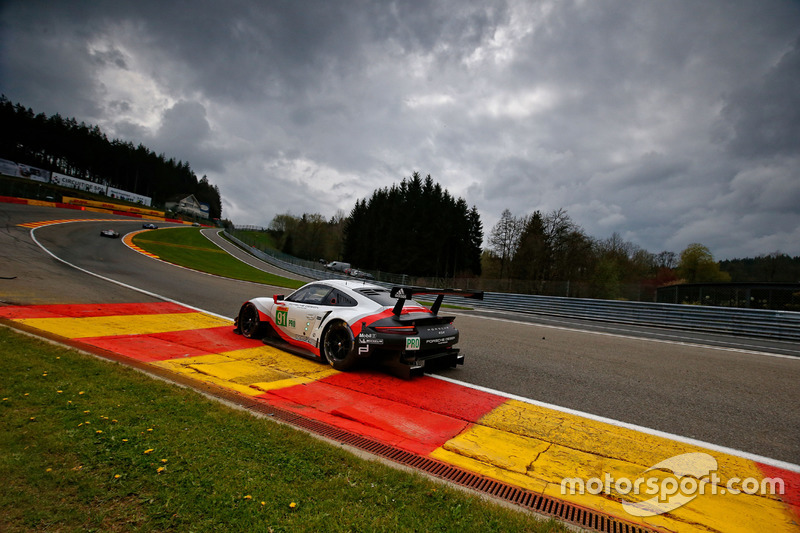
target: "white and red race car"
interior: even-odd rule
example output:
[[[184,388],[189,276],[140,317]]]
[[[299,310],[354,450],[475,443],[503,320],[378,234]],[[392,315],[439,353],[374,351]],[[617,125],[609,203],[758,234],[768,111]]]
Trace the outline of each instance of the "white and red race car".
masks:
[[[459,332],[452,324],[454,317],[438,315],[444,295],[483,299],[483,292],[452,289],[436,289],[400,286],[389,289],[355,280],[327,280],[309,283],[286,297],[279,295],[250,299],[242,305],[235,322],[235,332],[297,354],[328,362],[336,370],[346,370],[362,358],[371,358],[394,374],[404,378],[422,374],[427,366],[455,366],[463,363],[464,358],[454,346],[459,341]],[[430,309],[411,299],[415,295],[435,295],[436,299]]]

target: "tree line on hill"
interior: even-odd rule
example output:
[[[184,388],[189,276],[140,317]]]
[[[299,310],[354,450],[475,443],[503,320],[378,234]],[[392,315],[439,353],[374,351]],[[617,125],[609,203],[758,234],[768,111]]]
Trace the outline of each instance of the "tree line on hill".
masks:
[[[476,207],[469,208],[464,198],[454,198],[428,175],[424,179],[416,171],[410,178],[388,188],[375,190],[370,198],[357,201],[345,223],[343,234],[343,255],[349,261],[366,269],[404,273],[441,278],[468,277],[481,275],[481,249],[483,238],[482,222]]]
[[[476,207],[469,208],[463,198],[454,198],[428,175],[424,179],[416,171],[411,177],[389,187],[376,190],[370,198],[358,200],[348,216],[342,210],[329,220],[318,214],[304,214],[300,216],[281,214],[274,217],[268,229],[280,251],[308,260],[344,260],[361,269],[443,278],[479,276],[481,272],[481,248],[483,237],[483,227]]]
[[[18,104],[13,104],[3,95],[0,100],[0,158],[98,183],[106,183],[117,188],[152,198],[155,205],[160,205],[178,195],[193,194],[201,202],[209,204],[211,218],[220,218],[222,209],[220,193],[216,185],[212,185],[205,176],[198,180],[188,163],[158,154],[141,144],[137,145],[115,139],[109,140],[99,127],[90,125],[56,114],[49,117]]]
[[[418,172],[410,177],[388,188],[375,190],[370,198],[358,200],[347,217],[342,211],[328,221],[319,214],[296,216],[288,214],[276,215],[269,227],[277,246],[286,253],[307,259],[344,260],[362,269],[431,278],[478,278],[484,289],[543,294],[564,294],[563,286],[571,287],[567,294],[598,298],[650,298],[656,287],[679,283],[746,282],[751,281],[800,282],[800,257],[793,258],[779,252],[750,259],[715,261],[709,249],[700,243],[691,244],[679,254],[671,251],[652,253],[624,239],[616,233],[605,239],[592,238],[562,209],[516,216],[506,209],[487,237],[487,247],[483,249],[483,226],[476,207],[469,208],[464,200],[454,198],[429,176],[423,179]],[[630,287],[635,287],[638,294],[631,294]]]
[[[340,211],[328,221],[321,214],[305,214],[298,216],[287,214],[276,215],[270,223],[268,230],[274,239],[275,245],[282,252],[295,257],[315,261],[319,260],[328,261],[341,259],[342,239],[344,224],[344,213]]]
[[[601,298],[618,298],[623,296],[625,287],[636,286],[640,294],[643,287],[653,290],[657,287],[680,283],[770,282],[800,283],[800,258],[777,252],[753,258],[715,261],[710,250],[700,243],[691,243],[679,254],[669,251],[652,253],[624,239],[617,233],[606,239],[596,239],[585,234],[563,209],[544,214],[540,211],[516,217],[507,209],[490,233],[488,241],[489,247],[484,252],[484,273],[489,277],[524,281],[528,292],[548,294],[547,286],[559,281],[582,284],[588,288],[582,296]]]
[[[793,257],[779,251],[753,258],[749,258],[726,260],[720,262],[720,269],[729,273],[734,281],[745,282],[799,283],[800,283],[800,257]]]
[[[677,256],[673,252],[650,253],[634,244],[623,240],[617,233],[603,240],[590,237],[573,221],[565,210],[560,209],[547,213],[536,211],[529,215],[515,216],[507,208],[490,233],[484,257],[485,271],[491,277],[498,279],[515,280],[522,290],[539,294],[554,294],[561,291],[561,284],[568,282],[573,285],[570,294],[598,298],[616,298],[621,296],[623,285],[646,284],[654,287],[676,281],[675,269],[678,265]],[[589,288],[578,291],[579,286]],[[558,285],[558,290],[551,288]]]

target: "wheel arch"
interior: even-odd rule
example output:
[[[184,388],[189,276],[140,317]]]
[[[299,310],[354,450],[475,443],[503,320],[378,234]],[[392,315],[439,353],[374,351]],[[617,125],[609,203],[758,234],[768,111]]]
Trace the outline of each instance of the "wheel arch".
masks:
[[[346,327],[350,335],[354,347],[355,345],[355,336],[349,323],[344,318],[333,316],[328,319],[321,328],[321,333],[319,337],[319,343],[320,355],[323,360],[330,362],[325,349],[325,341],[328,331],[335,325],[342,324]]]
[[[337,319],[331,321],[326,327],[324,334],[321,340],[320,355],[335,369],[341,371],[345,371],[351,368],[357,361],[360,358],[358,353],[354,333],[347,320]],[[328,354],[329,340],[331,344],[340,343],[334,348],[336,351],[335,355]],[[346,346],[343,341],[342,332],[336,332],[335,329],[342,329],[346,331],[347,337]],[[332,339],[328,338],[333,335]]]
[[[235,320],[237,330],[246,337],[257,339],[262,338],[265,332],[265,325],[268,325],[268,322],[261,319],[262,313],[257,304],[252,300],[248,300],[242,304]],[[255,313],[255,328],[248,332],[249,326],[242,323],[242,318],[244,313],[251,310]]]

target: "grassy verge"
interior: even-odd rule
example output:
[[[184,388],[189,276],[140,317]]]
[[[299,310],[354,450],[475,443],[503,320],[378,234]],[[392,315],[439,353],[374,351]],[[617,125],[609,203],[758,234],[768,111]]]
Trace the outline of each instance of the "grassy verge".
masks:
[[[269,232],[247,230],[243,231],[237,230],[234,234],[240,240],[250,245],[254,245],[263,249],[269,248],[277,250],[279,247],[273,236]]]
[[[24,336],[0,326],[0,429],[0,477],[5,485],[0,493],[0,521],[3,531],[58,530],[299,531],[565,531],[555,522],[539,522],[530,515],[501,507],[415,475],[359,458],[299,431],[216,403],[193,391],[159,381],[123,366]]]
[[[272,285],[294,289],[303,286],[302,282],[261,271],[234,258],[204,237],[197,228],[166,228],[138,234],[133,239],[134,244],[158,256],[165,261],[209,273],[236,279]]]

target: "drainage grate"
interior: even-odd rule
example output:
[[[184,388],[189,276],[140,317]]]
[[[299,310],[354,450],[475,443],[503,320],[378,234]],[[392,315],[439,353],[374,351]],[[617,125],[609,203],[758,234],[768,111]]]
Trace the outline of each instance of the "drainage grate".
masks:
[[[606,533],[650,533],[656,531],[630,522],[570,503],[523,489],[473,473],[437,460],[402,450],[340,429],[286,410],[274,407],[213,384],[201,382],[165,369],[131,359],[113,352],[54,335],[45,333],[8,320],[0,320],[4,324],[40,337],[44,337],[83,351],[136,368],[144,372],[196,390],[327,438],[411,468],[419,470],[438,478],[488,495],[540,514],[550,516],[577,526]]]

